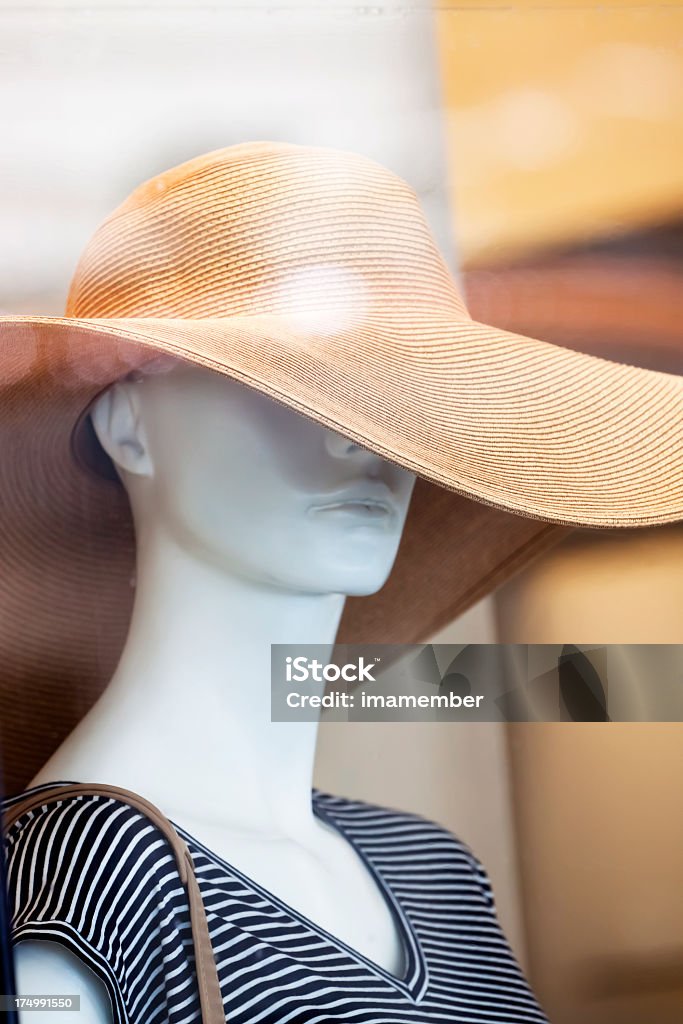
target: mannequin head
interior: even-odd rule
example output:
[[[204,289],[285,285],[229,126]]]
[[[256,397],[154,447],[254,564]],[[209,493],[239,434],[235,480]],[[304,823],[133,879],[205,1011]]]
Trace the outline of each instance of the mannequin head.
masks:
[[[256,583],[295,592],[364,595],[380,589],[389,574],[398,548],[415,476],[253,389],[208,369],[177,362],[158,372],[138,374],[112,385],[95,403],[90,415],[100,443],[111,458],[129,495],[138,539],[165,535],[195,558]]]

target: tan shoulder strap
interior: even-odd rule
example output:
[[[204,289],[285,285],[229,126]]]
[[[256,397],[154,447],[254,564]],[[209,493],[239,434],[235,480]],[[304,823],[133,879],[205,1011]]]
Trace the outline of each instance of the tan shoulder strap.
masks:
[[[129,805],[144,814],[166,838],[172,848],[177,864],[180,879],[187,892],[195,954],[196,971],[200,998],[202,1024],[225,1024],[226,1020],[205,910],[196,877],[190,851],[169,820],[157,807],[129,790],[109,785],[75,783],[44,788],[23,798],[6,809],[4,816],[5,828],[9,828],[22,814],[48,803],[78,795],[98,795],[107,796]]]

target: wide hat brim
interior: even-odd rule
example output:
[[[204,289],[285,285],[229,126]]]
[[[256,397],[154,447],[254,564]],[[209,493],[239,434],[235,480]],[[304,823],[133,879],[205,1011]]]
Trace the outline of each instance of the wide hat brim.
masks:
[[[5,772],[10,789],[23,786],[96,699],[114,669],[126,635],[133,597],[134,540],[128,501],[121,487],[87,472],[73,455],[73,431],[86,406],[107,385],[163,352],[212,369],[264,393],[420,476],[398,557],[388,584],[373,598],[349,598],[339,639],[344,641],[411,642],[424,640],[563,534],[561,526],[634,527],[683,520],[683,379],[581,354],[464,319],[421,313],[414,324],[406,308],[375,321],[368,317],[331,332],[313,316],[304,323],[273,314],[194,320],[0,317],[1,438],[0,645],[3,655],[1,710]]]

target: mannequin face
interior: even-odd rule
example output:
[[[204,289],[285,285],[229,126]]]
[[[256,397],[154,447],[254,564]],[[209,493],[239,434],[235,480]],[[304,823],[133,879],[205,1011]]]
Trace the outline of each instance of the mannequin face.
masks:
[[[192,555],[253,581],[285,589],[310,593],[373,594],[388,578],[398,547],[415,477],[348,440],[271,399],[211,370],[180,363],[166,372],[115,384],[97,400],[91,415],[100,442],[112,458],[129,493],[138,531],[163,530]]]

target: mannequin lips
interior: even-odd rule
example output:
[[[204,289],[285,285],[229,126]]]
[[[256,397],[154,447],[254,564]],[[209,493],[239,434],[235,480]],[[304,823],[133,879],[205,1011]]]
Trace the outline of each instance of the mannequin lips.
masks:
[[[388,505],[368,499],[362,500],[358,499],[312,507],[311,511],[318,513],[338,514],[371,519],[386,519],[391,516],[393,511]]]
[[[386,521],[394,515],[396,510],[389,488],[385,485],[368,481],[367,484],[331,493],[327,501],[319,501],[309,507],[311,513],[324,513],[368,520]]]

